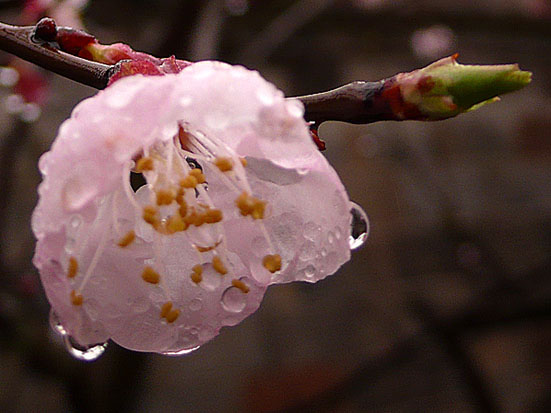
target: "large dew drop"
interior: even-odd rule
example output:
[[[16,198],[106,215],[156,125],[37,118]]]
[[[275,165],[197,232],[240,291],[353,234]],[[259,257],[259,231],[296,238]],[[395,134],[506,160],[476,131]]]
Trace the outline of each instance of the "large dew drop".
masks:
[[[97,359],[104,353],[108,343],[102,343],[87,347],[79,345],[70,335],[63,335],[65,346],[70,355],[79,360],[86,361],[93,361]]]
[[[366,214],[360,206],[355,203],[351,202],[350,204],[352,217],[351,228],[351,232],[349,238],[349,245],[351,250],[354,250],[362,246],[365,242],[368,236],[369,232],[369,222]]]

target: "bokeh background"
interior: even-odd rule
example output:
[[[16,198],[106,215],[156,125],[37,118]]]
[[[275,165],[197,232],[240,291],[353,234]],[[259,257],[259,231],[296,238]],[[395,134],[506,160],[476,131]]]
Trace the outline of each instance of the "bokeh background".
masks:
[[[386,122],[359,126],[327,122],[319,130],[328,147],[325,154],[341,176],[352,199],[364,207],[371,221],[370,239],[336,275],[314,285],[297,283],[270,288],[260,309],[239,326],[223,330],[219,337],[191,354],[178,358],[130,352],[111,344],[101,358],[89,364],[72,358],[47,323],[49,308],[31,261],[35,243],[29,225],[39,179],[36,161],[53,141],[58,126],[77,102],[96,91],[52,74],[40,74],[2,54],[0,63],[18,68],[0,70],[0,385],[0,412],[308,412],[551,412],[551,4],[548,0],[189,0],[81,0],[1,1],[0,20],[10,23],[29,23],[45,10],[66,25],[83,25],[103,43],[122,41],[141,51],[193,60],[218,59],[257,69],[290,96],[321,91],[355,80],[376,80],[421,66],[457,51],[462,63],[518,63],[535,74],[531,86],[477,112],[440,122]],[[36,2],[44,9],[28,9]]]

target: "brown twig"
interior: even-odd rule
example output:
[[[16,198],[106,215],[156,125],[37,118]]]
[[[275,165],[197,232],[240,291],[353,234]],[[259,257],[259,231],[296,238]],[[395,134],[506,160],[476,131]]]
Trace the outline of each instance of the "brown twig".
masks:
[[[110,77],[117,69],[117,65],[107,65],[87,60],[59,50],[48,43],[34,40],[35,26],[12,26],[0,22],[0,49],[6,51],[46,69],[80,83],[99,89],[107,87]],[[393,118],[389,107],[374,104],[373,99],[383,89],[384,81],[378,82],[354,82],[327,92],[291,98],[300,100],[305,105],[305,119],[319,124],[328,120],[335,120],[356,123],[368,123]]]
[[[0,23],[0,49],[13,54],[21,58],[37,65],[43,68],[75,81],[98,89],[102,89],[106,87],[109,79],[114,67],[80,58],[59,50],[46,43],[37,42],[33,40],[35,26],[14,26]]]

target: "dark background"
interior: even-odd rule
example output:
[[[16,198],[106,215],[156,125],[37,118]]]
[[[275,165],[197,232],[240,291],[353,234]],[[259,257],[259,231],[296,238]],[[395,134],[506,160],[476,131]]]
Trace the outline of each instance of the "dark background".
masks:
[[[269,411],[370,412],[543,412],[551,410],[551,69],[551,3],[547,0],[406,0],[396,1],[374,0],[250,0],[168,1],[91,0],[83,15],[84,26],[104,43],[122,41],[141,51],[193,60],[218,59],[255,68],[289,95],[322,91],[353,80],[375,80],[424,65],[457,51],[462,63],[518,63],[535,74],[531,86],[479,111],[437,123],[389,122],[360,126],[327,122],[319,132],[329,147],[325,154],[339,173],[353,200],[362,205],[370,217],[371,233],[367,243],[337,274],[315,285],[297,283],[270,288],[260,309],[239,326],[221,331],[221,335],[192,354],[178,358],[130,352],[111,344],[102,358],[90,364],[72,359],[48,324],[48,305],[31,262],[34,240],[29,225],[39,179],[36,163],[56,135],[57,127],[77,102],[95,91],[54,75],[49,76],[49,98],[36,122],[23,122],[20,115],[0,110],[0,412],[111,412],[265,412]],[[2,21],[17,23],[19,2],[1,1]],[[13,91],[0,89],[1,106]]]

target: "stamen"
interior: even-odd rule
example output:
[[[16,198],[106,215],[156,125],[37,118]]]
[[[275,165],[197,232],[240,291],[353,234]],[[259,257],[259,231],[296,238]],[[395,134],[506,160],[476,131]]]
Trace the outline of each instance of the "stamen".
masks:
[[[214,256],[213,259],[212,263],[213,267],[219,274],[224,275],[228,273],[228,271],[226,267],[219,256]]]
[[[162,305],[160,314],[161,318],[165,318],[169,313],[172,309],[173,303],[170,301],[169,301]]]
[[[193,168],[189,173],[189,175],[194,176],[199,184],[202,184],[206,182],[206,179],[204,175],[200,169],[196,168]]]
[[[136,162],[135,171],[139,173],[143,172],[144,171],[149,171],[153,170],[154,164],[153,159],[149,157],[142,157]]]
[[[281,258],[279,254],[276,254],[272,255],[267,255],[263,257],[262,263],[265,268],[272,273],[276,273],[275,272],[280,270],[281,268]]]
[[[76,306],[81,306],[83,303],[83,298],[82,294],[78,294],[75,290],[72,290],[70,295],[71,301],[72,304]]]
[[[250,290],[250,288],[242,281],[237,279],[233,279],[232,282],[232,286],[233,286],[239,289],[244,293],[247,294]]]
[[[221,210],[217,209],[211,209],[209,208],[203,215],[205,223],[216,223],[222,221],[223,215]]]
[[[71,256],[69,259],[69,263],[68,267],[67,276],[69,278],[73,278],[77,275],[78,269],[78,262],[75,257]]]
[[[183,188],[194,188],[198,185],[198,181],[196,177],[192,175],[189,175],[184,178],[180,180],[180,186]]]
[[[218,168],[221,172],[227,172],[232,170],[233,168],[233,164],[231,158],[225,157],[217,157],[213,162]]]
[[[166,226],[167,232],[170,234],[186,230],[188,228],[188,224],[185,223],[180,214],[179,211],[175,211],[177,212],[171,216],[167,219]]]
[[[118,246],[122,248],[126,247],[132,243],[135,239],[135,232],[132,230],[130,230],[126,235],[119,240],[118,245]]]
[[[168,313],[165,318],[168,323],[172,323],[179,317],[180,311],[181,310],[175,309],[177,310],[173,310]]]
[[[153,206],[147,206],[143,208],[143,213],[142,218],[143,216],[144,221],[148,223],[154,227],[158,225],[160,221],[159,219],[158,212],[157,208]]]
[[[264,218],[266,202],[251,196],[246,192],[242,192],[235,202],[240,211],[241,215],[246,216],[250,215],[254,219],[260,219]]]
[[[158,284],[160,280],[160,276],[152,267],[148,266],[146,266],[143,271],[142,274],[142,279],[147,282],[153,284]]]
[[[240,158],[240,161],[243,167],[246,167],[247,166],[247,162],[246,158]]]
[[[169,205],[173,202],[175,198],[175,193],[171,190],[164,190],[162,189],[156,192],[156,202],[158,206],[165,205]]]
[[[198,264],[198,265],[193,266],[192,269],[191,279],[194,283],[199,284],[202,280],[202,274],[203,270],[201,265]]]

